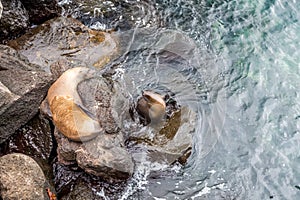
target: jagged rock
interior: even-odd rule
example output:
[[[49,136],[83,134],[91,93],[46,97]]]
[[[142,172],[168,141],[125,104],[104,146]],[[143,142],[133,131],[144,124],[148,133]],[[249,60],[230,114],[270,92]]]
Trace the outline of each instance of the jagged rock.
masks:
[[[7,37],[13,37],[18,35],[19,34],[24,32],[27,28],[29,24],[29,17],[27,11],[19,0],[6,0],[2,2],[3,4],[3,9],[2,16],[0,20],[0,41]]]
[[[112,34],[104,32],[96,31],[89,29],[77,20],[72,18],[59,17],[48,21],[41,25],[29,31],[25,34],[15,40],[11,41],[7,44],[28,58],[30,62],[42,66],[44,71],[50,72],[50,65],[60,60],[65,60],[73,66],[93,66],[96,68],[101,68],[111,60],[114,56],[118,54],[118,47],[116,39]]]
[[[105,178],[107,180],[122,179],[120,180],[126,179],[132,175],[134,166],[131,156],[128,152],[124,146],[124,140],[121,134],[108,134],[104,135],[101,135],[96,138],[95,139],[85,143],[76,151],[76,158],[78,165],[82,168],[88,173]]]
[[[15,154],[10,154],[0,157],[0,188],[1,198],[9,200],[12,199],[24,199],[33,200],[38,199],[42,200],[43,199],[48,200],[46,189],[49,188],[48,184],[42,170],[36,162],[31,158],[25,155],[17,153],[13,153]]]
[[[30,23],[33,24],[40,24],[52,18],[59,16],[61,10],[58,4],[57,0],[21,0],[22,3],[28,12],[29,16]]]
[[[4,142],[6,139],[38,113],[38,108],[53,80],[51,75],[41,71],[26,71],[29,70],[33,70],[37,69],[37,66],[29,64],[27,60],[10,48],[2,45],[0,45],[0,109],[0,143]]]
[[[94,139],[87,142],[81,143],[74,142],[69,140],[63,135],[56,131],[55,136],[57,140],[58,146],[57,150],[59,162],[67,165],[72,164],[76,164],[83,169],[88,173],[101,177],[109,181],[123,180],[129,178],[133,174],[133,170],[134,166],[131,156],[128,152],[124,145],[124,140],[121,134],[108,134],[100,135]]]

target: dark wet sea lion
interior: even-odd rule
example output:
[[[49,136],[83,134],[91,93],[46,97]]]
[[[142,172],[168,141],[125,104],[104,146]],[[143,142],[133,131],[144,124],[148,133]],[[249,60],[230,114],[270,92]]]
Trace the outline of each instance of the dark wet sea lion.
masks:
[[[163,118],[165,116],[166,110],[166,104],[164,99],[160,94],[149,91],[143,91],[142,97],[138,100],[136,108],[137,112],[145,119],[145,124],[160,122]]]
[[[63,73],[49,89],[48,92],[47,98],[52,116],[53,121],[56,127],[60,132],[68,138],[74,141],[86,141],[92,139],[96,136],[103,131],[98,121],[94,119],[93,115],[82,105],[81,99],[77,91],[77,85],[82,81],[86,79],[94,77],[95,71],[88,68],[82,67],[79,67],[70,69]]]

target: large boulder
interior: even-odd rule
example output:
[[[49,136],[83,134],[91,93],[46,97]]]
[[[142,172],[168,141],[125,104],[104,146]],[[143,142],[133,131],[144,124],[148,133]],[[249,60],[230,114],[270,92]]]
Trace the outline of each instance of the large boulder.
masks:
[[[29,24],[29,16],[27,11],[20,1],[18,0],[6,0],[2,2],[3,5],[3,9],[2,16],[0,19],[0,41],[4,39],[4,38],[17,36],[19,34],[23,33],[28,26]]]
[[[25,155],[17,153],[13,153],[15,154],[10,154],[0,157],[0,190],[1,198],[9,200],[12,199],[24,199],[33,200],[37,199],[44,200],[42,199],[48,200],[49,198],[46,193],[46,189],[50,189],[42,170],[36,162],[31,158]]]
[[[48,89],[53,81],[50,74],[40,71],[31,71],[37,67],[34,65],[30,65],[26,59],[18,54],[13,50],[4,46],[0,46],[0,98],[0,143],[4,142],[6,139],[38,113],[38,109],[41,102],[45,97]]]

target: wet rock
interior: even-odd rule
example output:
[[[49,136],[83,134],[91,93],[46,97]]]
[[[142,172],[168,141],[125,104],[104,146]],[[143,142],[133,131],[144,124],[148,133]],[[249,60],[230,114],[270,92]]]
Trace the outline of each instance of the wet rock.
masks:
[[[94,140],[84,143],[76,152],[76,158],[78,165],[82,168],[88,173],[98,176],[102,177],[107,180],[112,181],[117,178],[123,180],[129,178],[133,174],[133,170],[134,166],[131,156],[128,152],[124,146],[124,140],[121,134],[107,134],[104,136],[99,136]]]
[[[44,71],[50,72],[50,65],[59,60],[65,60],[73,66],[93,66],[97,68],[101,68],[111,60],[114,56],[118,54],[118,46],[116,40],[112,34],[89,29],[77,20],[72,18],[66,18],[60,17],[49,21],[31,30],[19,38],[8,43],[8,45],[17,50],[28,58],[30,62],[42,66]]]
[[[58,198],[63,200],[72,199],[76,199],[88,200],[93,199],[97,200],[108,199],[117,199],[123,191],[126,186],[127,186],[126,181],[116,183],[112,184],[106,181],[99,177],[93,175],[87,174],[77,167],[78,169],[74,166],[66,166],[59,163],[55,162],[53,167],[54,169],[56,190],[58,195]]]
[[[74,142],[69,140],[63,135],[56,131],[55,135],[57,139],[58,146],[57,150],[59,162],[67,165],[76,164],[88,173],[101,177],[108,181],[117,181],[126,179],[130,177],[133,173],[133,169],[134,165],[131,156],[128,152],[124,145],[124,141],[121,134],[108,134],[100,135],[94,139],[87,142],[81,143]]]
[[[71,16],[81,21],[86,25],[94,29],[101,30],[106,30],[117,29],[126,30],[131,29],[137,26],[140,27],[146,27],[155,26],[159,25],[160,21],[158,14],[155,8],[155,2],[147,0],[137,1],[122,1],[116,0],[108,1],[86,0],[75,0],[71,2],[61,2],[61,5],[64,9],[63,15],[67,16]]]
[[[106,180],[113,181],[128,179],[133,173],[134,166],[131,155],[128,152],[124,144],[122,129],[123,118],[127,116],[128,101],[116,82],[113,84],[107,79],[100,76],[98,78],[90,79],[83,81],[77,86],[79,94],[84,105],[91,113],[95,113],[101,126],[105,131],[92,140],[81,143],[71,141],[57,131],[55,131],[55,135],[58,145],[57,151],[59,162],[67,165],[76,164],[90,174],[102,177]]]
[[[44,199],[48,199],[46,192],[47,182],[43,173],[43,172],[37,163],[31,158],[27,156],[22,154],[15,153],[13,154],[5,155],[0,158],[0,190],[2,199]]]
[[[144,127],[143,129],[130,134],[128,141],[129,145],[132,149],[133,157],[136,162],[140,162],[138,156],[141,152],[144,152],[147,156],[150,162],[170,165],[178,161],[180,164],[185,164],[191,152],[192,148],[192,138],[195,131],[196,121],[196,114],[191,110],[187,107],[183,107],[173,113],[171,117],[167,120],[163,126],[159,127]]]
[[[0,143],[3,142],[19,128],[26,123],[33,117],[38,113],[38,108],[41,102],[45,97],[46,93],[52,82],[52,76],[44,72],[38,71],[28,71],[16,69],[19,64],[21,68],[26,67],[31,68],[31,66],[27,66],[23,60],[19,60],[17,56],[15,59],[6,63],[0,72],[0,97],[1,95],[0,104]],[[17,66],[12,67],[13,63]],[[4,61],[0,61],[1,63]]]
[[[13,136],[9,137],[5,142],[1,144],[2,154],[7,154],[16,152],[20,153],[25,154],[33,158],[40,163],[38,164],[47,163],[50,158],[52,152],[53,146],[51,128],[48,120],[37,115],[31,120],[26,124],[16,131]]]
[[[61,10],[59,6],[58,5],[57,0],[21,0],[22,3],[28,12],[31,25],[32,24],[40,24],[48,20],[58,16],[61,12]]]
[[[5,38],[9,37],[11,38],[18,35],[26,30],[29,24],[29,16],[27,11],[20,1],[18,0],[4,0],[6,1],[2,1],[3,7],[2,18],[1,16],[0,23],[0,41],[1,41]]]

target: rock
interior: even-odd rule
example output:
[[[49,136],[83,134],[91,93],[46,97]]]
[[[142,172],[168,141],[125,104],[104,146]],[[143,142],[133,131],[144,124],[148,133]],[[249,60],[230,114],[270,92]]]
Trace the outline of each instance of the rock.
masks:
[[[21,0],[22,3],[28,12],[29,16],[30,23],[33,24],[40,24],[46,21],[47,20],[51,19],[60,15],[61,11],[60,7],[58,5],[57,0]]]
[[[41,70],[40,66],[30,63],[26,57],[20,54],[14,49],[8,46],[4,45],[0,45],[0,71],[5,70],[17,70],[36,71],[41,71]]]
[[[0,20],[0,41],[8,37],[11,38],[16,36],[22,33],[28,28],[29,22],[29,18],[28,13],[27,11],[19,0],[6,0],[2,2],[3,4],[3,9],[2,16]]]
[[[7,154],[16,152],[25,154],[33,158],[38,161],[40,165],[43,163],[48,163],[49,158],[50,158],[53,147],[51,128],[48,120],[37,115],[31,120],[26,124],[16,131],[13,136],[9,137],[5,142],[1,144],[1,149],[2,153]]]
[[[1,57],[7,58],[6,60],[0,59],[0,106],[0,143],[3,142],[19,128],[26,123],[33,117],[38,113],[38,108],[41,102],[45,97],[47,91],[53,81],[51,75],[44,72],[38,71],[30,71],[20,70],[25,68],[32,69],[34,68],[27,64],[27,60],[22,60],[18,55],[13,59],[11,52],[15,54],[15,52],[8,50],[8,55],[5,51],[0,53]],[[2,63],[4,63],[4,67],[2,67]],[[16,69],[20,66],[21,69]]]
[[[46,189],[48,188],[46,180],[42,170],[36,162],[31,158],[27,156],[22,154],[14,153],[15,154],[10,154],[0,157],[0,190],[2,199],[29,199],[33,200],[38,199],[49,199],[46,193]]]
[[[133,173],[134,165],[131,156],[128,152],[124,146],[124,140],[121,134],[107,134],[103,136],[99,136],[93,140],[85,143],[76,151],[76,158],[78,165],[88,173],[98,176],[102,177],[107,180],[112,181],[117,178],[123,180],[129,178]]]
[[[95,200],[112,199],[117,199],[120,197],[127,185],[127,181],[119,182],[113,184],[104,180],[100,177],[95,176],[87,174],[81,170],[76,168],[75,166],[66,166],[61,164],[57,162],[54,162],[53,169],[55,176],[54,180],[55,182],[56,189],[59,199],[63,200],[72,199],[90,200],[91,199]]]
[[[105,32],[96,31],[89,29],[77,20],[72,18],[66,18],[61,17],[47,21],[41,25],[29,31],[21,37],[11,41],[7,44],[28,58],[30,62],[42,66],[44,71],[50,72],[50,65],[60,60],[64,60],[74,66],[89,66],[87,67],[93,66],[96,68],[100,68],[109,62],[112,58],[118,54],[118,47],[116,39],[113,35]]]
[[[117,29],[126,30],[135,28],[136,26],[140,27],[144,27],[157,26],[160,22],[159,14],[156,10],[154,1],[143,0],[139,1],[124,1],[114,0],[108,1],[86,0],[76,0],[71,2],[62,2],[60,3],[63,8],[65,16],[71,16],[81,21],[86,25],[94,29],[101,30],[108,30]]]
[[[58,146],[57,150],[59,162],[66,165],[76,164],[88,173],[101,177],[108,181],[117,181],[126,179],[130,177],[133,173],[133,169],[134,165],[131,156],[128,152],[124,145],[124,140],[121,134],[106,134],[99,136],[94,139],[87,142],[81,143],[74,142],[69,140],[63,135],[56,131],[55,136],[57,140]]]

